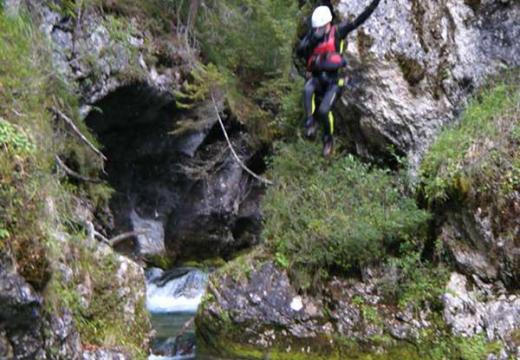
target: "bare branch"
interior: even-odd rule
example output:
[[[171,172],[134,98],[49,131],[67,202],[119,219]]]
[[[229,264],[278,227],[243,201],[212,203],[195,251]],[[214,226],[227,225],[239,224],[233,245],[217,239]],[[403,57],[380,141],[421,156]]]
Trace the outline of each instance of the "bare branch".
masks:
[[[242,168],[244,170],[256,179],[265,184],[269,185],[273,185],[273,182],[255,173],[246,166],[238,156],[233,147],[226,130],[222,120],[220,116],[218,108],[215,100],[213,94],[211,96],[215,110],[218,120],[227,142],[230,149],[234,157],[237,162]]]
[[[147,234],[148,232],[149,231],[143,229],[139,229],[137,230],[123,233],[112,238],[108,240],[108,243],[113,247],[117,245],[119,243],[127,239],[135,236]]]
[[[53,112],[66,122],[78,137],[88,146],[98,155],[105,161],[107,160],[107,159],[104,154],[91,143],[81,132],[70,118],[58,109],[54,107],[52,109]]]
[[[85,182],[96,183],[104,183],[104,181],[100,179],[97,179],[84,176],[78,173],[71,169],[63,162],[59,156],[55,157],[57,163],[60,168],[64,170],[67,175],[74,178]]]

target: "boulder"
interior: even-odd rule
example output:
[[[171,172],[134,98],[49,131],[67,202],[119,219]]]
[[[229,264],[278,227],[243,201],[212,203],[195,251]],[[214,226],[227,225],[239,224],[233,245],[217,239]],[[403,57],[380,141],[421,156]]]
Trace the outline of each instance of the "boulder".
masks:
[[[462,108],[465,100],[474,88],[482,85],[485,78],[501,69],[520,65],[520,48],[515,44],[520,32],[520,4],[516,1],[503,1],[493,0],[470,2],[461,0],[427,1],[410,1],[382,1],[370,19],[348,38],[348,75],[352,79],[343,94],[337,109],[341,123],[338,130],[345,135],[357,153],[370,159],[385,158],[392,161],[393,154],[408,156],[414,174],[418,166],[422,155],[442,127],[454,121]],[[337,12],[340,18],[351,18],[360,13],[369,3],[364,0],[345,0],[338,3]]]
[[[468,280],[465,276],[458,273],[452,273],[442,300],[444,304],[443,316],[446,323],[455,334],[467,337],[483,333],[489,341],[500,340],[506,344],[508,353],[512,356],[520,357],[520,348],[515,334],[520,328],[520,297],[516,295],[506,294],[491,296],[479,284]]]

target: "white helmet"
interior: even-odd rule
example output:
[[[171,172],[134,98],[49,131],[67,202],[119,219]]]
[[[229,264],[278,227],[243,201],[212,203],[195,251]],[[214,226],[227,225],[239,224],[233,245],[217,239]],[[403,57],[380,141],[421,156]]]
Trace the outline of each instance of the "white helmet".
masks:
[[[315,28],[321,27],[327,24],[332,21],[332,14],[328,6],[318,6],[314,11],[312,15],[312,27]]]

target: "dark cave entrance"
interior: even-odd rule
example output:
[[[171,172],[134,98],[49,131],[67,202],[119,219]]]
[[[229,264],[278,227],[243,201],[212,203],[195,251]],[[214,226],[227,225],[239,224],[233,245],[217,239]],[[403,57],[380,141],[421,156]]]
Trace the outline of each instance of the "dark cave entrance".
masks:
[[[261,220],[259,201],[263,193],[262,187],[242,170],[232,157],[210,106],[203,103],[191,110],[178,109],[172,96],[160,92],[145,84],[134,84],[119,88],[98,102],[87,117],[86,122],[102,144],[108,160],[105,166],[109,183],[115,190],[110,205],[111,221],[100,219],[97,224],[103,232],[112,235],[128,231],[145,230],[147,234],[139,235],[120,244],[117,249],[124,253],[136,255],[165,255],[174,260],[193,259],[199,260],[218,257],[228,258],[235,252],[258,242]],[[226,124],[234,145],[242,158],[257,171],[265,171],[265,149],[253,149],[248,145],[245,130],[236,122],[227,119]],[[204,125],[201,127],[175,134],[176,125],[188,121]]]

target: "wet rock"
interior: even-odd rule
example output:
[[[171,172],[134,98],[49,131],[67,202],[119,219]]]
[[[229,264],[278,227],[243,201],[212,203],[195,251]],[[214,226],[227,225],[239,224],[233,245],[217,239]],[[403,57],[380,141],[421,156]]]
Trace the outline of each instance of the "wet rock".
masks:
[[[11,359],[14,357],[13,352],[13,350],[8,338],[7,337],[5,331],[0,331],[0,360],[6,360]]]
[[[452,273],[450,280],[447,286],[447,291],[442,298],[444,305],[444,320],[456,335],[471,336],[481,333],[484,333],[490,341],[495,340],[502,340],[507,346],[507,350],[510,355],[520,355],[518,347],[514,339],[514,334],[520,327],[520,297],[514,295],[494,297],[486,301],[480,301],[483,297],[480,289],[476,287],[463,275],[456,273]]]
[[[132,227],[137,230],[142,230],[146,233],[137,236],[138,249],[137,250],[140,255],[149,255],[164,254],[165,250],[164,237],[164,225],[160,221],[156,221],[152,219],[142,219],[134,210],[130,214],[130,219],[132,223]]]
[[[216,301],[203,310],[208,318],[202,319],[199,315],[197,321],[210,321],[209,316],[218,322],[229,321],[234,325],[243,329],[244,341],[263,348],[271,346],[279,339],[283,341],[284,336],[280,334],[281,329],[292,337],[303,339],[316,337],[316,331],[325,324],[323,315],[316,310],[322,306],[314,304],[311,298],[299,296],[290,284],[287,274],[275,267],[272,262],[266,262],[253,269],[248,280],[239,275],[240,280],[232,277],[224,277],[215,281],[222,281],[217,289],[210,280],[208,293],[215,295]]]
[[[500,215],[493,206],[493,204],[489,204],[486,208],[479,208],[473,209],[468,206],[463,207],[458,211],[450,211],[446,217],[446,221],[441,230],[440,238],[457,265],[459,270],[469,276],[475,275],[488,282],[502,281],[510,288],[516,288],[520,277],[520,253],[518,245],[513,237],[508,236],[494,230],[492,224],[496,221]],[[520,228],[520,224],[510,230],[513,235]]]
[[[2,305],[0,308],[0,327],[10,329],[29,328],[40,321],[41,317],[40,311],[42,299],[26,281],[24,278],[15,273],[6,271],[2,269],[0,263],[0,302]]]
[[[114,228],[108,229],[115,234],[144,228],[148,232],[118,245],[118,250],[140,255],[147,254],[167,255],[173,259],[201,259],[218,256],[224,257],[258,241],[261,215],[258,203],[262,192],[261,186],[245,173],[233,157],[223,137],[212,102],[201,103],[195,110],[183,111],[176,109],[171,97],[145,85],[141,84],[119,89],[96,104],[103,112],[92,111],[86,118],[86,122],[98,135],[109,158],[107,168],[111,184],[117,191],[111,202],[111,209],[115,215]],[[254,157],[257,150],[248,145],[247,135],[231,121],[226,121],[231,128],[229,132],[235,148],[244,162]],[[198,128],[189,130],[179,130],[185,123],[196,124]],[[221,109],[224,105],[221,99],[216,102]]]
[[[51,349],[53,357],[61,359],[68,359],[75,360],[80,359],[81,348],[82,348],[79,334],[76,330],[71,312],[67,309],[64,309],[63,315],[51,315],[48,326],[52,335],[45,342],[45,349]]]
[[[338,128],[350,141],[358,154],[372,159],[382,156],[391,161],[391,151],[408,156],[413,168],[417,168],[422,154],[442,127],[455,119],[464,100],[475,87],[480,85],[487,75],[495,72],[505,66],[520,66],[520,51],[515,40],[520,34],[520,4],[516,2],[483,1],[477,6],[470,7],[464,1],[450,0],[446,1],[410,1],[400,2],[382,1],[370,19],[359,29],[348,38],[349,75],[352,81],[343,94],[338,110],[342,123]],[[362,12],[368,2],[363,0],[356,1],[347,0],[338,2],[337,10],[341,18],[350,18]]]
[[[14,351],[14,358],[22,360],[36,360],[45,359],[46,355],[44,348],[43,336],[40,331],[40,327],[38,323],[35,323],[32,329],[23,330],[25,329],[16,330],[8,335]]]
[[[363,282],[359,280],[335,278],[323,285],[325,292],[315,296],[298,294],[291,284],[286,272],[276,267],[272,262],[246,259],[222,272],[211,275],[208,290],[208,299],[201,304],[196,319],[198,336],[207,346],[221,350],[217,339],[223,338],[232,343],[251,345],[258,349],[293,349],[303,343],[309,345],[309,351],[316,351],[316,346],[320,346],[319,351],[329,351],[337,345],[330,338],[341,338],[359,341],[365,345],[367,351],[382,351],[371,339],[388,336],[398,340],[412,341],[418,337],[421,329],[432,326],[427,320],[419,317],[410,309],[397,316],[395,308],[386,306],[375,285],[382,275],[381,269],[371,271],[371,281]]]
[[[191,179],[186,185],[190,188],[182,192],[177,204],[168,217],[165,230],[168,250],[187,258],[193,257],[202,259],[217,256],[228,256],[235,251],[257,243],[260,230],[261,212],[258,204],[261,193],[261,189],[240,166],[226,149],[227,145],[220,141],[204,149],[210,156],[203,156],[193,161],[188,160],[180,165],[186,172],[181,176],[186,180]],[[199,174],[190,174],[191,170],[195,172],[204,171]]]

